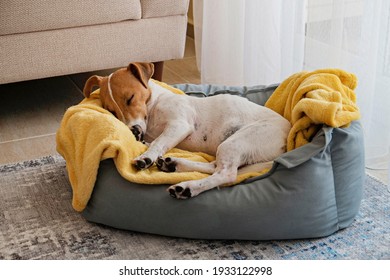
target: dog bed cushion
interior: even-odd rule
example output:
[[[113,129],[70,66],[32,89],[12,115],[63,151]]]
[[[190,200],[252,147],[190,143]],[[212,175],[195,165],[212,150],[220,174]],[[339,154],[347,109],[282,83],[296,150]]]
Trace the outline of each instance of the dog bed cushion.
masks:
[[[327,236],[350,225],[359,209],[364,178],[364,153],[362,128],[359,121],[354,121],[346,128],[333,128],[323,125],[309,143],[285,153],[276,159],[272,169],[264,175],[248,179],[233,187],[217,188],[187,200],[178,200],[170,197],[165,190],[168,185],[144,185],[127,181],[118,172],[112,159],[108,159],[101,161],[92,195],[82,214],[88,221],[128,230],[169,236],[202,239],[229,239],[258,240],[312,238]],[[191,95],[235,94],[243,96],[263,106],[278,86],[233,87],[210,85],[185,85],[176,85],[176,87]]]

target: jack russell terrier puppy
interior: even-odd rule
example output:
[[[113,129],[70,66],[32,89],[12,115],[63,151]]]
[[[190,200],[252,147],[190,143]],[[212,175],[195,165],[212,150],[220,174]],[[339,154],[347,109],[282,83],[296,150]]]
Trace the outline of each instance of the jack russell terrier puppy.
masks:
[[[159,169],[166,172],[198,171],[212,175],[204,179],[182,182],[167,189],[172,197],[180,199],[185,199],[196,196],[201,193],[224,184],[232,183],[236,180],[239,168],[241,173],[255,170],[259,171],[272,165],[272,161],[280,155],[285,152],[287,136],[291,128],[289,121],[270,109],[256,104],[242,97],[225,94],[202,98],[176,94],[162,87],[150,79],[154,71],[154,66],[150,63],[130,63],[128,67],[120,69],[111,74],[107,77],[93,76],[88,79],[83,90],[85,97],[89,97],[94,86],[100,86],[100,96],[103,107],[128,126],[138,141],[144,140],[150,143],[147,151],[133,160],[135,167],[139,169],[147,169],[155,162]],[[179,158],[164,158],[165,153],[175,147],[194,152],[202,152],[216,156],[216,161],[209,163],[201,163]]]

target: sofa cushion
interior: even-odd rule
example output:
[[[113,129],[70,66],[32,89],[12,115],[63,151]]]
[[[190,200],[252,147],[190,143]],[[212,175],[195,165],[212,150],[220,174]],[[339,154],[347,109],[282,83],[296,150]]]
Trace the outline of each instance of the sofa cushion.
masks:
[[[141,0],[142,10],[142,18],[146,18],[161,17],[173,15],[183,15],[187,14],[188,7],[189,3],[189,0]]]
[[[118,0],[114,1],[100,0],[69,0],[65,1],[59,0],[53,0],[49,1],[43,0],[10,0],[6,1],[0,1],[0,35],[12,34],[65,28],[116,22],[141,18],[141,7],[140,0]]]
[[[23,34],[4,35],[0,37],[0,84],[76,73],[127,66],[130,61],[162,61],[172,59],[178,59],[183,57],[185,44],[186,16],[178,16],[164,17],[141,20],[119,22],[111,24],[93,25],[80,28],[59,29],[42,32],[34,32]],[[145,30],[149,30],[146,37]]]

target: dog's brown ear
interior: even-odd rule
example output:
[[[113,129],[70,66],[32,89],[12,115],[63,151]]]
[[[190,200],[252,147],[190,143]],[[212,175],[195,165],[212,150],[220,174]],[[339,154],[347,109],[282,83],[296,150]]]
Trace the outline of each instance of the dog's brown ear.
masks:
[[[93,76],[91,76],[86,82],[83,91],[83,93],[86,98],[89,98],[92,91],[93,87],[97,86],[100,87],[101,82],[103,79],[103,77],[95,75]]]
[[[146,89],[148,86],[148,82],[149,80],[152,76],[154,72],[154,65],[151,63],[142,63],[139,62],[135,63],[130,63],[128,67],[128,69],[143,85]]]

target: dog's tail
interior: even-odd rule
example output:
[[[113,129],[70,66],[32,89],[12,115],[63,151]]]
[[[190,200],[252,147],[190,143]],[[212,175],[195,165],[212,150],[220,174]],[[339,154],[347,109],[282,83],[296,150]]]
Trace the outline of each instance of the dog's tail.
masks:
[[[258,172],[262,171],[265,169],[271,169],[273,165],[273,161],[268,161],[270,162],[265,162],[248,165],[242,167],[238,169],[238,175],[245,174],[243,173]]]

